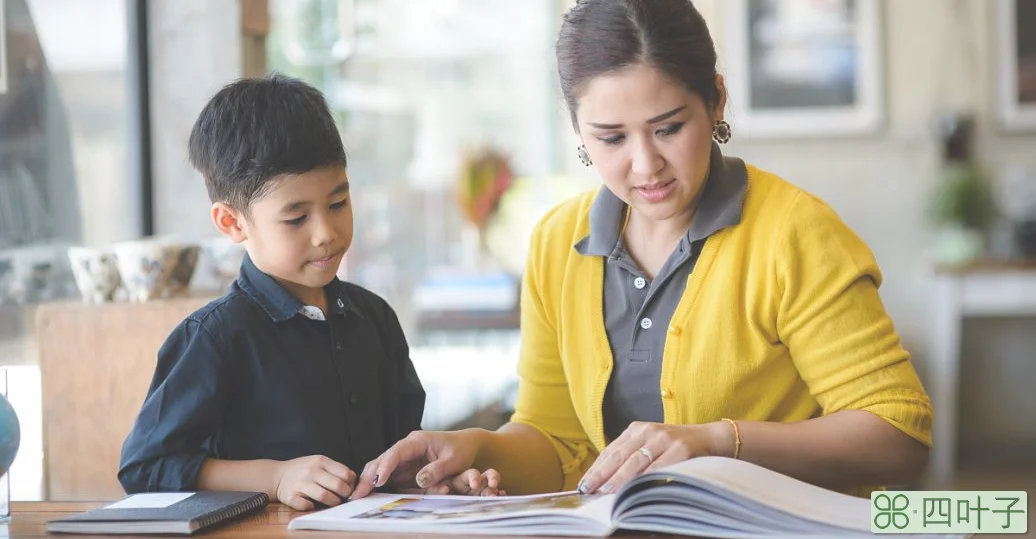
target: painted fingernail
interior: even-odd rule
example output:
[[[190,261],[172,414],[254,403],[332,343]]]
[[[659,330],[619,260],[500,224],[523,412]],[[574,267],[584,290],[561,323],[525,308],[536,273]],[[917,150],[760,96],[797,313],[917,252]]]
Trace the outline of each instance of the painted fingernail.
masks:
[[[586,480],[583,480],[578,484],[577,489],[581,494],[588,494],[590,489],[590,486]]]
[[[417,485],[422,488],[426,488],[430,482],[430,474],[427,472],[421,472],[416,478]]]
[[[599,490],[604,493],[611,493],[614,488],[612,484],[610,483],[605,483]]]
[[[372,484],[375,487],[377,487],[380,476],[380,474],[375,474]]]

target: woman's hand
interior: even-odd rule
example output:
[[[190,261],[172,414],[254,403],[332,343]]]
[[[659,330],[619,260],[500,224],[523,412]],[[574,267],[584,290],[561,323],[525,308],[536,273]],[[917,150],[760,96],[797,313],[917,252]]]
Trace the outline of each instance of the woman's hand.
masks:
[[[734,443],[733,432],[722,423],[715,423],[688,425],[671,425],[656,423],[634,422],[601,453],[579,483],[578,490],[585,494],[594,492],[613,493],[628,481],[641,473],[699,456],[731,454]]]
[[[367,464],[360,476],[350,499],[359,499],[369,494],[375,487],[389,485],[401,490],[423,489],[428,493],[434,488],[451,490],[454,476],[468,478],[462,475],[472,470],[480,447],[480,442],[476,428],[457,432],[415,431],[395,444],[376,459]],[[499,485],[499,474],[487,469],[486,474],[493,473],[495,482]]]

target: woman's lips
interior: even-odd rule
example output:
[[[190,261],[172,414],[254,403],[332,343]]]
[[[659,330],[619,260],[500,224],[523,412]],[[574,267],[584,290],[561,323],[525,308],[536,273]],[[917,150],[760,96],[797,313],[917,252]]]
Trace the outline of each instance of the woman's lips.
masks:
[[[639,195],[648,202],[659,202],[669,197],[675,189],[675,178],[667,182],[650,186],[645,186],[637,187],[636,189]]]

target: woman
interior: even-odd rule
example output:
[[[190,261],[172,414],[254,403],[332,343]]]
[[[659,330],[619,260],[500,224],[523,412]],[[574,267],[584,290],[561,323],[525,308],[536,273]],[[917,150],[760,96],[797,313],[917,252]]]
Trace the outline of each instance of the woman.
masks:
[[[402,472],[426,486],[469,467],[498,469],[502,488],[512,494],[568,490],[611,492],[641,472],[697,456],[714,455],[743,459],[820,486],[862,494],[874,486],[911,483],[925,467],[931,443],[932,408],[877,293],[881,275],[871,252],[826,204],[772,174],[721,154],[718,144],[729,140],[732,128],[724,120],[725,84],[716,71],[716,53],[704,20],[688,0],[582,0],[566,15],[556,47],[560,80],[575,130],[584,142],[577,154],[602,175],[602,189],[561,205],[544,217],[534,232],[522,289],[520,389],[513,420],[497,431],[422,432],[399,443],[367,466],[357,483],[356,498]]]

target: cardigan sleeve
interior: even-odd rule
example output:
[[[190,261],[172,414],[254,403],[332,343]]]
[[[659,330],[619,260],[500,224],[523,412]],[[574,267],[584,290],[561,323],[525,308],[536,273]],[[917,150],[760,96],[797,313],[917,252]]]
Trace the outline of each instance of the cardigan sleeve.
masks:
[[[563,240],[564,234],[551,235],[542,222],[533,233],[525,271],[522,278],[520,302],[521,344],[518,367],[519,389],[512,422],[528,425],[540,431],[552,444],[558,456],[563,483],[558,490],[574,490],[582,475],[592,463],[596,453],[576,413],[560,352],[557,319],[558,307],[550,302],[559,300],[548,289],[560,287],[560,283],[546,282],[552,277],[546,269],[548,258],[546,242]]]
[[[931,404],[878,294],[882,277],[873,254],[860,238],[824,202],[801,192],[790,207],[775,264],[775,273],[780,293],[777,329],[781,341],[786,344],[800,375],[826,414],[848,409],[867,410],[882,418],[905,433],[930,447],[933,412]]]

